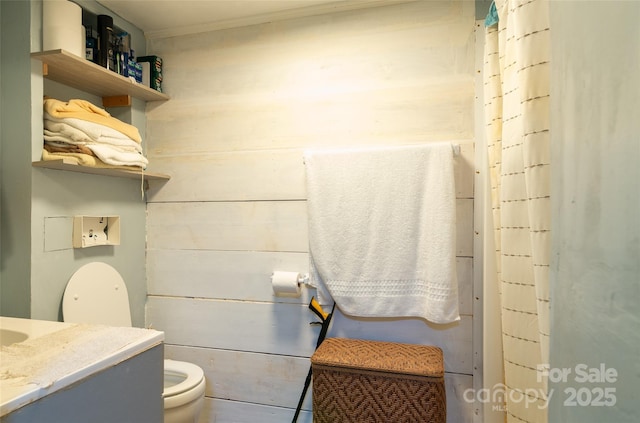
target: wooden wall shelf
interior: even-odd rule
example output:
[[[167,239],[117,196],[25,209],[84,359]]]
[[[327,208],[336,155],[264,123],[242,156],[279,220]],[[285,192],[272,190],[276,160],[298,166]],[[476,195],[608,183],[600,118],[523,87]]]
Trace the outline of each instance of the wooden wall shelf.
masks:
[[[68,171],[100,175],[120,177],[135,179],[139,179],[143,178],[147,180],[170,180],[170,175],[155,172],[151,172],[131,169],[109,168],[100,168],[88,167],[75,164],[72,160],[61,160],[52,160],[32,162],[32,166],[42,168]]]
[[[129,95],[147,101],[165,101],[169,99],[167,95],[138,83],[133,80],[106,69],[94,63],[63,50],[59,49],[47,51],[31,53],[32,58],[42,61],[47,67],[47,78],[101,97],[108,97]]]

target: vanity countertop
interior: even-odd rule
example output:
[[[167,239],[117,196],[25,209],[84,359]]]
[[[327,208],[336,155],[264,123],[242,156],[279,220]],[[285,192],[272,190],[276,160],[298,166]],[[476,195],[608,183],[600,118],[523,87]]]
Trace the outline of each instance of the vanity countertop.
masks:
[[[165,333],[153,330],[127,327],[120,328],[95,325],[86,325],[38,320],[0,317],[0,338],[2,345],[0,352],[0,417],[17,409],[124,361],[162,343]]]

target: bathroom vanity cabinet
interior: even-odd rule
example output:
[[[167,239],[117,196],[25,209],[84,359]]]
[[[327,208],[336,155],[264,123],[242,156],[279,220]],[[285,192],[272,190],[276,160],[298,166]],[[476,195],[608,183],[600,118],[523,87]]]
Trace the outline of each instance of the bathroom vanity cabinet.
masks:
[[[162,398],[163,382],[163,343],[156,346],[102,371],[87,377],[64,389],[57,391],[0,418],[0,423],[54,423],[58,422],[71,423],[106,423],[121,422],[154,423],[163,421],[163,402]]]

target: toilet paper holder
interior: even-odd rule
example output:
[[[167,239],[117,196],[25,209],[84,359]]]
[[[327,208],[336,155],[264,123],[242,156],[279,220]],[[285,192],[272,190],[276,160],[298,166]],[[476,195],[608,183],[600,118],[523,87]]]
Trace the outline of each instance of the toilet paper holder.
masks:
[[[309,282],[310,277],[309,273],[298,273],[297,279],[297,283],[300,285],[307,285]],[[276,271],[272,272],[270,277],[272,280],[276,273]]]
[[[305,273],[280,271],[274,271],[271,276],[271,282],[273,291],[276,296],[297,297],[301,296],[301,285],[307,285],[309,281],[309,274]]]

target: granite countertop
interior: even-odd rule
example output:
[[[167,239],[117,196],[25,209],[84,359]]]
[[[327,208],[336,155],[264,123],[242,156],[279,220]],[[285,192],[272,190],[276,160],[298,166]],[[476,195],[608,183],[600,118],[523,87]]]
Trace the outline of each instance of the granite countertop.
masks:
[[[29,338],[23,341],[0,347],[0,417],[19,408],[130,358],[162,343],[164,339],[164,333],[155,330],[126,327],[116,327],[0,317],[0,330],[28,334]]]

